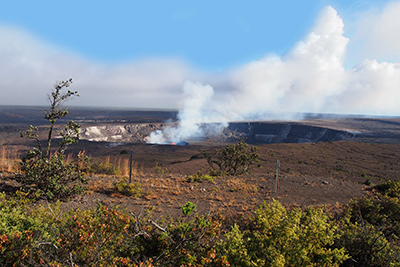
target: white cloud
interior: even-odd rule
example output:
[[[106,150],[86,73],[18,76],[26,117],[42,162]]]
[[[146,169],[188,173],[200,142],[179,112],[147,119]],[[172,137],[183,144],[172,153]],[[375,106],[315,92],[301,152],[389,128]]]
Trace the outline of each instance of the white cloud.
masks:
[[[176,108],[181,94],[181,86],[191,71],[184,62],[174,59],[149,59],[123,64],[103,64],[86,60],[72,53],[56,49],[39,41],[20,29],[0,25],[0,86],[2,93],[0,104],[41,105],[46,105],[46,95],[51,89],[55,81],[72,77],[74,81],[73,89],[80,92],[81,97],[70,103],[76,105],[164,108]]]
[[[351,51],[357,54],[358,58],[365,58],[379,60],[396,61],[400,61],[400,34],[399,36],[400,28],[400,1],[392,2],[385,5],[381,11],[381,9],[373,8],[359,14],[357,22],[355,23],[356,31]]]

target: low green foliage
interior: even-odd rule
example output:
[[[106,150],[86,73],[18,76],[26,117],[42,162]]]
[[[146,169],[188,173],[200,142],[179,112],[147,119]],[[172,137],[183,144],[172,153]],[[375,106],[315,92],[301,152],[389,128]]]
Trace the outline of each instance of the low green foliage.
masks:
[[[169,173],[169,170],[167,168],[163,169],[159,166],[158,167],[158,163],[157,162],[155,168],[154,168],[156,173],[159,174],[165,174]]]
[[[197,206],[191,202],[187,202],[183,207],[182,205],[182,212],[184,216],[188,216],[190,214],[195,210]]]
[[[397,185],[391,182],[380,186],[385,189],[374,195],[352,200],[342,211],[334,216],[325,209],[312,207],[301,209],[286,210],[278,201],[262,205],[249,217],[238,219],[231,218],[227,219],[218,213],[204,215],[194,214],[195,204],[188,202],[182,207],[183,216],[176,218],[163,218],[153,221],[149,212],[145,217],[100,204],[95,208],[63,212],[59,202],[41,205],[33,205],[33,200],[27,198],[27,193],[18,192],[14,197],[7,197],[4,193],[0,194],[0,266],[211,266],[385,266],[400,266],[399,220],[400,208],[399,199],[389,192],[396,191]]]
[[[350,217],[347,217],[339,224],[342,231],[340,239],[335,244],[336,247],[344,248],[350,257],[347,261],[344,262],[342,266],[352,266],[356,267],[371,266],[400,266],[400,250],[399,245],[385,237],[384,233],[377,227],[371,224],[366,221],[360,220],[356,222],[351,221]]]
[[[364,183],[365,185],[370,186],[372,185],[372,181],[368,178]]]
[[[192,175],[188,175],[187,180],[189,182],[202,182],[206,180],[213,183],[214,179],[212,176],[208,175],[203,175],[201,171],[199,171],[196,174]]]
[[[110,263],[117,258],[115,254],[120,248],[125,238],[126,230],[129,226],[131,222],[131,218],[127,215],[100,204],[97,208],[83,211],[76,211],[70,214],[63,222],[61,226],[61,231],[56,241],[59,249],[55,249],[46,256],[50,259],[55,253],[58,259],[57,262],[68,262],[68,259],[72,258],[74,263],[80,266],[110,266]]]
[[[114,189],[115,191],[124,195],[138,197],[140,197],[142,193],[141,184],[137,182],[133,183],[127,183],[129,182],[125,179],[123,179],[119,181],[114,183]]]
[[[221,225],[221,217],[207,215],[174,219],[170,218],[160,220],[156,223],[148,217],[142,217],[127,213],[99,204],[96,208],[83,211],[75,210],[65,213],[61,212],[58,204],[50,204],[46,206],[37,206],[29,208],[29,203],[23,198],[7,198],[1,193],[0,198],[0,215],[3,222],[0,226],[0,266],[7,266],[212,266],[218,264],[222,266],[229,266],[224,258],[217,258],[216,252],[213,246],[220,233]]]
[[[211,151],[202,150],[200,151],[206,159],[208,164],[210,168],[210,175],[214,176],[227,175],[237,175],[246,174],[249,172],[253,165],[257,163],[259,155],[257,153],[257,147],[251,146],[251,147],[246,143],[242,139],[238,143],[234,144],[230,144],[222,148]]]

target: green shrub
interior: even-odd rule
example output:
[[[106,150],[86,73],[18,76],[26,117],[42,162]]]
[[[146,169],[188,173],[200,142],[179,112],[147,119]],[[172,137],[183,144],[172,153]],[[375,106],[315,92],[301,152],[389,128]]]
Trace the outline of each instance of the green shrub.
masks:
[[[377,185],[374,187],[382,194],[387,195],[391,197],[399,198],[400,196],[400,182],[393,181],[389,180],[388,182]]]
[[[19,192],[13,197],[7,197],[4,193],[0,195],[0,266],[7,266],[400,266],[400,253],[397,228],[399,224],[399,203],[397,198],[381,194],[351,201],[336,218],[322,208],[310,208],[287,210],[277,201],[260,206],[250,218],[225,220],[220,214],[194,215],[195,205],[188,201],[182,208],[183,217],[176,218],[158,218],[155,223],[150,216],[125,212],[99,204],[96,208],[63,212],[60,207],[60,203],[40,205],[32,205],[33,201],[26,198],[27,194]],[[221,231],[228,228],[228,223],[232,223],[232,227],[221,236]]]
[[[138,197],[140,197],[142,193],[141,184],[137,182],[133,183],[128,183],[126,179],[123,179],[119,181],[114,183],[114,189],[115,191],[124,195]]]
[[[342,263],[342,266],[362,267],[365,266],[379,266],[383,267],[390,266],[400,266],[400,251],[399,246],[388,240],[379,228],[365,221],[352,222],[349,218],[345,218],[340,224],[340,228],[342,232],[340,239],[336,242],[335,247],[340,248],[345,248],[347,254],[351,257]]]
[[[228,261],[236,266],[337,266],[348,258],[343,248],[330,248],[339,236],[337,226],[331,221],[329,217],[322,209],[312,208],[304,210],[297,209],[287,212],[279,202],[275,201],[269,205],[265,204],[256,210],[253,220],[254,227],[247,230],[241,231],[237,225],[234,225],[231,230],[225,234],[226,240],[218,244],[220,256],[225,255]]]
[[[372,181],[368,178],[364,183],[365,185],[370,186],[372,185]]]
[[[21,194],[15,198],[6,198],[4,194],[0,194],[0,266],[183,266],[211,266],[217,263],[221,266],[228,266],[224,258],[217,258],[213,246],[219,235],[222,224],[219,216],[212,216],[208,215],[192,217],[162,219],[156,223],[148,217],[142,217],[133,213],[127,214],[118,210],[100,204],[95,208],[90,208],[84,211],[78,209],[66,213],[61,211],[59,203],[53,204],[31,206],[31,201],[26,200],[26,194]]]
[[[57,230],[56,220],[60,219],[61,212],[59,208],[59,202],[53,205],[48,204],[47,208],[32,206],[33,200],[27,198],[28,193],[17,192],[15,196],[11,197],[7,197],[4,193],[0,193],[0,266],[33,266],[40,261],[40,249],[46,249],[47,244],[55,239],[51,237]]]
[[[60,264],[71,261],[79,266],[112,266],[112,261],[122,258],[118,254],[122,244],[127,235],[127,229],[131,223],[131,219],[128,215],[100,204],[97,208],[83,211],[78,210],[70,213],[66,219],[60,226],[61,230],[56,244],[58,249],[47,255],[48,260],[55,256],[56,262]]]
[[[390,181],[374,186],[377,191],[375,195],[371,195],[361,198],[352,199],[340,215],[338,219],[338,224],[343,232],[341,237],[335,246],[346,248],[352,259],[345,261],[343,266],[400,266],[400,244],[399,240],[400,232],[400,204],[399,200],[400,186],[399,182]]]
[[[238,143],[234,144],[230,144],[222,148],[211,151],[201,150],[204,157],[205,157],[210,168],[210,175],[214,176],[225,175],[239,175],[248,173],[253,165],[257,163],[259,155],[255,152],[259,149],[253,146],[251,147],[246,143],[242,139]]]
[[[80,170],[75,162],[66,161],[63,154],[56,153],[49,158],[40,157],[28,160],[24,159],[21,169],[24,173],[24,176],[19,178],[19,182],[26,186],[31,185],[38,189],[41,195],[49,199],[66,199],[71,196],[84,193],[85,188],[83,185],[86,181],[84,175]]]
[[[62,104],[78,93],[73,91],[61,92],[64,87],[69,87],[72,82],[72,78],[55,84],[54,89],[49,96],[50,104],[50,109],[46,111],[44,118],[50,123],[47,135],[47,144],[43,151],[39,135],[35,132],[39,129],[31,125],[28,130],[20,133],[21,138],[25,136],[36,141],[38,146],[29,151],[22,159],[21,168],[23,175],[14,177],[25,186],[32,186],[44,193],[41,195],[51,199],[64,199],[76,194],[84,193],[83,183],[85,182],[80,165],[75,161],[66,161],[64,154],[67,146],[78,142],[80,125],[72,121],[68,122],[63,130],[58,133],[61,138],[58,149],[51,156],[51,148],[54,128],[57,120],[67,116],[68,111],[62,109]]]
[[[230,266],[224,257],[217,256],[214,245],[219,238],[222,224],[221,217],[217,215],[198,215],[193,218],[191,216],[182,218],[161,220],[156,223],[151,220],[143,227],[148,235],[146,238],[133,240],[131,242],[135,241],[137,243],[130,243],[129,247],[135,246],[140,248],[140,254],[144,258],[151,258],[154,266]],[[134,258],[133,254],[130,258]]]
[[[195,210],[197,206],[191,202],[187,202],[183,207],[182,205],[182,212],[184,216],[188,216],[189,215]]]
[[[187,180],[189,182],[204,182],[202,181],[206,180],[210,182],[213,182],[214,180],[214,178],[212,176],[208,175],[203,175],[201,171],[198,171],[196,174],[192,175],[188,175]]]

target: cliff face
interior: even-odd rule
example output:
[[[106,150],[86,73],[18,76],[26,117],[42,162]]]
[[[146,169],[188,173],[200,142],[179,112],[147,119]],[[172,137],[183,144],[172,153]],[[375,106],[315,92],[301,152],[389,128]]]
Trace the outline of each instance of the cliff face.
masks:
[[[276,123],[254,122],[252,123],[231,123],[228,128],[232,131],[240,132],[246,138],[248,143],[255,144],[282,143],[295,143],[318,142],[323,142],[343,140],[353,138],[354,134],[346,131],[336,130],[328,128],[305,125],[298,123]]]
[[[246,138],[247,142],[253,144],[286,143],[324,142],[342,140],[353,138],[354,134],[346,131],[336,130],[328,128],[306,125],[299,123],[283,123],[261,122],[240,122],[236,123],[230,123],[228,127],[221,132],[209,131],[207,125],[200,126],[204,129],[204,135],[193,139],[183,140],[189,142],[193,141],[229,142],[234,142],[241,138]],[[157,123],[150,124],[146,123],[141,124],[121,125],[95,126],[86,127],[81,130],[81,139],[92,141],[118,142],[129,143],[145,143],[145,139],[152,131],[161,130],[169,124]]]

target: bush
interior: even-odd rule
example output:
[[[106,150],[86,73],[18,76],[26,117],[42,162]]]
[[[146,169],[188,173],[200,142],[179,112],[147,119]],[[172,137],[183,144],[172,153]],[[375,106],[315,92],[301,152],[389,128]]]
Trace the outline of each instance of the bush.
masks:
[[[50,199],[65,199],[76,194],[81,194],[85,191],[82,185],[86,180],[83,174],[74,162],[69,162],[64,160],[64,155],[58,153],[51,156],[50,159],[41,157],[33,160],[24,160],[21,169],[24,173],[24,178],[19,180],[25,185],[30,185],[32,184],[44,194],[40,194]]]
[[[99,204],[97,208],[84,211],[75,211],[70,213],[60,225],[61,230],[55,244],[59,248],[45,256],[49,259],[54,258],[56,263],[71,262],[80,266],[111,266],[113,261],[120,259],[118,253],[124,240],[127,235],[127,229],[131,222],[131,218],[127,215],[114,209]]]
[[[399,240],[400,232],[400,219],[399,182],[388,181],[388,182],[374,186],[379,192],[374,195],[368,196],[358,199],[352,199],[343,211],[338,221],[342,234],[336,245],[338,247],[345,247],[352,258],[344,262],[343,266],[400,266],[400,244]]]
[[[389,180],[388,182],[377,185],[375,187],[381,194],[390,196],[391,197],[399,198],[400,196],[400,182],[393,181]]]
[[[241,231],[237,225],[234,225],[231,230],[225,234],[225,241],[218,244],[218,250],[221,256],[226,256],[228,261],[235,266],[337,266],[348,258],[343,248],[330,248],[339,236],[338,227],[331,221],[329,217],[322,209],[310,208],[303,211],[299,209],[295,209],[288,213],[279,202],[275,201],[269,205],[265,204],[256,210],[252,223],[247,226],[255,225],[250,229]]]
[[[379,230],[379,228],[365,221],[352,222],[349,220],[344,219],[340,226],[342,232],[342,236],[336,243],[335,247],[341,248],[345,248],[350,258],[344,262],[341,266],[357,267],[372,266],[379,266],[383,267],[390,266],[400,266],[400,251],[399,247],[389,241],[385,236],[383,232]]]
[[[247,174],[252,166],[258,162],[259,155],[255,152],[258,150],[256,146],[248,147],[250,146],[241,139],[238,143],[234,144],[230,144],[220,149],[216,149],[212,152],[203,150],[201,150],[202,154],[206,158],[207,162],[210,167],[210,175],[214,176],[225,175],[236,175]]]
[[[72,79],[56,83],[53,90],[49,96],[50,104],[50,111],[46,110],[45,119],[49,121],[50,125],[47,135],[47,147],[43,150],[37,131],[37,127],[31,126],[27,131],[19,133],[21,137],[27,136],[28,138],[36,140],[38,146],[29,151],[22,159],[21,169],[24,174],[23,176],[18,176],[15,178],[25,186],[31,185],[44,194],[41,195],[51,199],[63,199],[84,192],[83,184],[85,180],[77,161],[66,161],[64,156],[67,146],[78,142],[80,125],[72,121],[68,122],[63,130],[59,134],[61,138],[58,149],[51,156],[51,146],[55,124],[58,119],[67,116],[68,111],[61,108],[62,104],[78,93],[69,90],[63,94],[61,91],[64,87],[68,87],[72,83]]]

